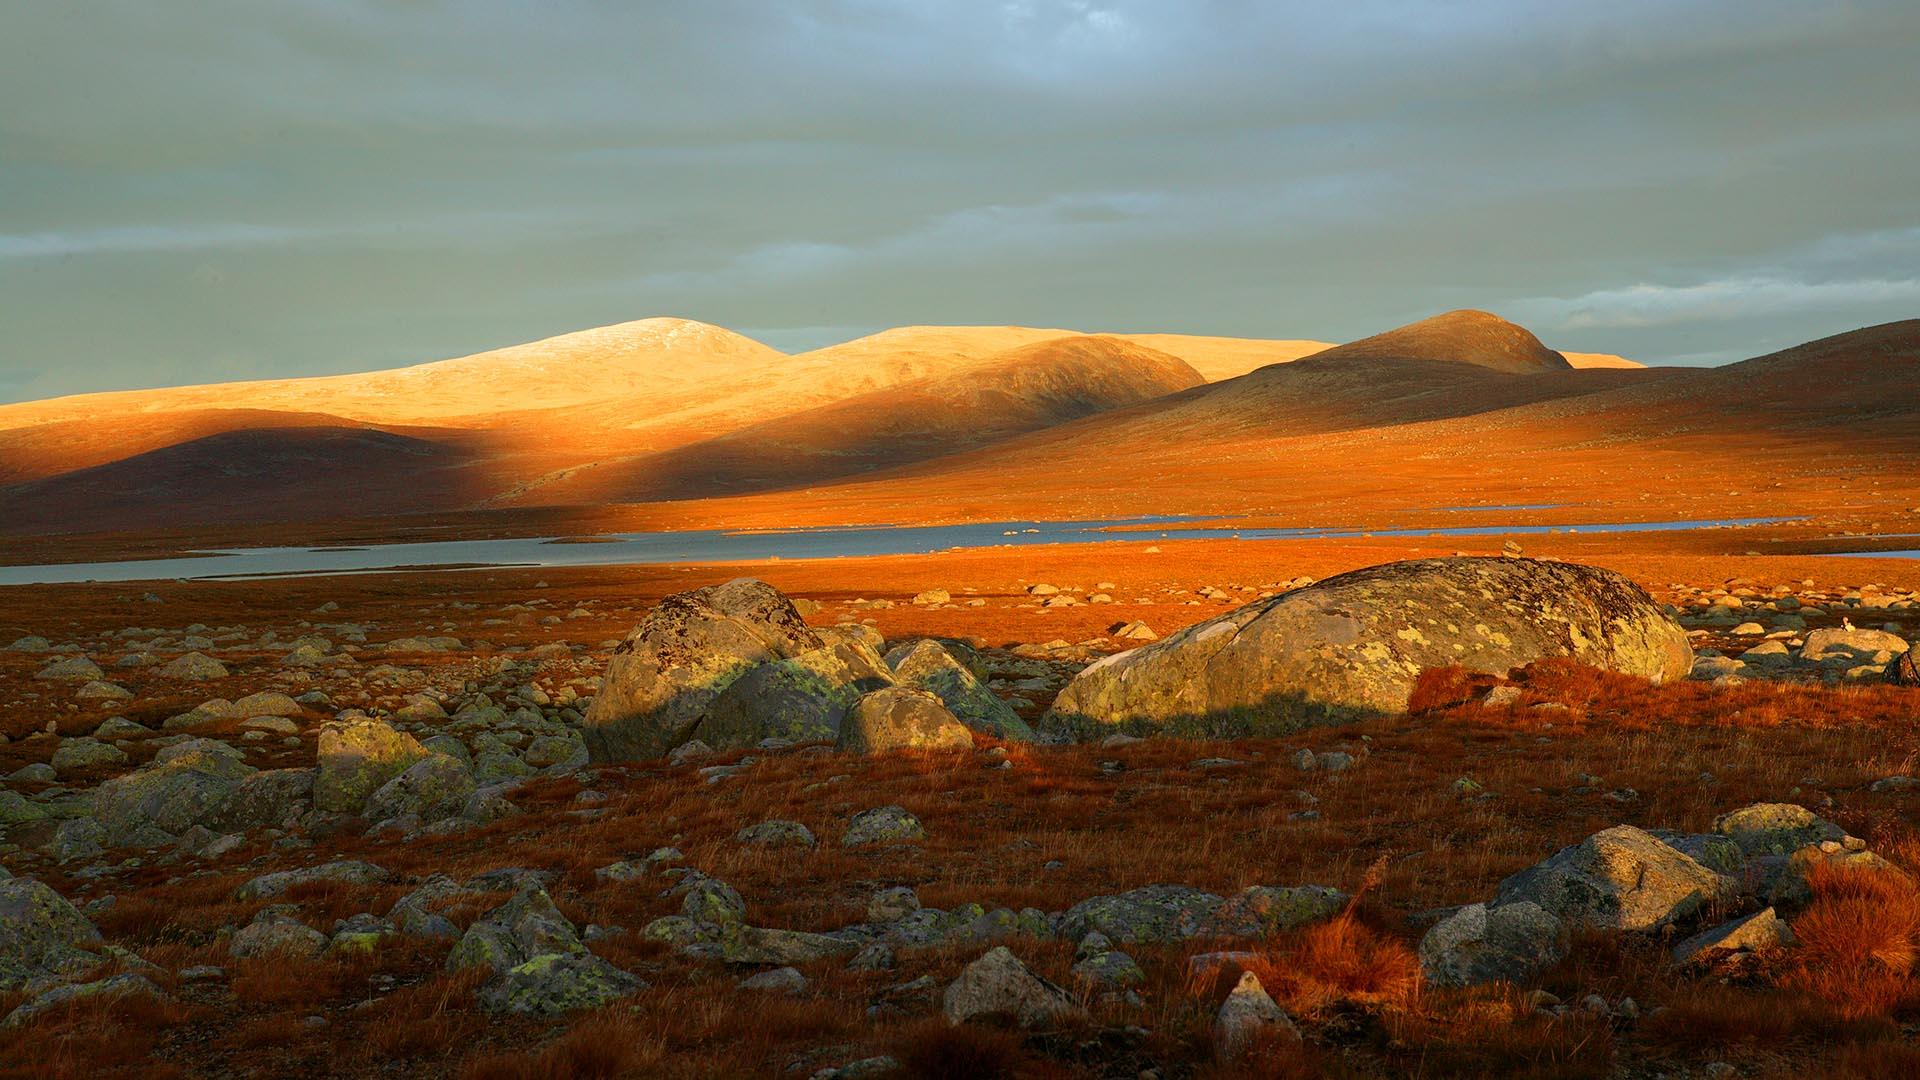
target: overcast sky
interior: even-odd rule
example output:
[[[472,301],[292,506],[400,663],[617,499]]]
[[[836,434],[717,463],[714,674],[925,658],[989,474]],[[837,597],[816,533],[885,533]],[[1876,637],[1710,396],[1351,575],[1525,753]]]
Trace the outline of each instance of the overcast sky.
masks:
[[[1281,3],[1192,0],[469,0],[0,0],[0,401],[103,388],[393,367],[650,315],[697,317],[796,350],[904,323],[998,323],[1346,340],[1455,306],[1484,307],[1527,324],[1552,345],[1661,362],[1718,363],[1920,311],[1920,3],[1811,0]]]

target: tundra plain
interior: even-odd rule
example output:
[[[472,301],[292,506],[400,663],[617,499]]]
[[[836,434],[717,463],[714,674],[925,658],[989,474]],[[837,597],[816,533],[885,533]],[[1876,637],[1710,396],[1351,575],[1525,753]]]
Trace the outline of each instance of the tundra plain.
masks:
[[[681,529],[1186,515],[1236,525],[1351,526],[1345,539],[1116,541],[879,557],[6,587],[0,597],[0,896],[14,928],[0,931],[0,1075],[1374,1077],[1906,1076],[1919,1069],[1920,688],[1901,684],[1901,652],[1920,630],[1920,559],[1854,554],[1908,550],[1920,526],[1920,323],[1877,326],[1716,370],[1641,368],[1556,353],[1511,323],[1467,311],[1344,345],[995,328],[912,328],[794,357],[700,324],[658,319],[399,372],[0,406],[0,551],[13,563],[156,556],[206,547]],[[1694,652],[1684,678],[1649,679],[1553,656],[1495,671],[1427,666],[1402,706],[1338,723],[1063,736],[1048,720],[1063,689],[1101,660],[1385,562],[1464,557],[1604,567],[1638,587]],[[932,638],[971,696],[937,694],[964,740],[876,751],[758,728],[642,758],[589,753],[595,699],[666,599],[742,578],[765,581],[823,641],[866,644],[905,690],[910,657]],[[1769,518],[1746,526],[1604,533],[1583,524]],[[1577,880],[1612,898],[1604,918],[1558,883]],[[1479,536],[1384,535],[1468,524]]]

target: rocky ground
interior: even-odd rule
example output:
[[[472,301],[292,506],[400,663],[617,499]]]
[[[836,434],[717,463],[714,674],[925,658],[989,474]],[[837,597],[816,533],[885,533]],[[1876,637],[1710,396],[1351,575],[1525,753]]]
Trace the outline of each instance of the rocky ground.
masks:
[[[1422,1075],[1642,1076],[1911,1075],[1920,930],[1913,823],[1920,792],[1920,691],[1887,684],[1920,620],[1904,569],[1880,562],[1616,560],[1679,621],[1696,652],[1691,678],[1666,683],[1550,660],[1499,678],[1436,670],[1420,678],[1408,710],[1244,738],[1139,730],[1051,746],[1048,708],[1088,663],[1376,558],[1370,550],[1274,546],[1256,564],[1213,548],[1109,550],[752,568],[795,597],[808,661],[781,660],[693,711],[662,757],[589,754],[626,638],[665,595],[735,576],[737,569],[633,568],[10,590],[0,689],[0,1074],[985,1076]]]

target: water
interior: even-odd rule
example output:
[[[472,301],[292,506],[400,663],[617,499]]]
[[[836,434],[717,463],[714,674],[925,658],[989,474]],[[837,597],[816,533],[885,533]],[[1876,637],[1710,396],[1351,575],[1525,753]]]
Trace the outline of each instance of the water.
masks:
[[[932,526],[839,527],[757,531],[702,530],[614,534],[597,543],[557,543],[553,537],[401,543],[337,548],[271,547],[205,551],[177,558],[0,567],[0,585],[222,578],[247,579],[291,575],[330,575],[386,571],[717,562],[918,554],[958,549],[1069,543],[1205,539],[1263,540],[1374,537],[1425,537],[1546,534],[1551,531],[1590,533],[1647,532],[1780,523],[1784,518],[1751,518],[1575,525],[1500,525],[1392,529],[1193,526],[1193,517],[1143,517],[1124,519],[1055,522],[1021,521]]]

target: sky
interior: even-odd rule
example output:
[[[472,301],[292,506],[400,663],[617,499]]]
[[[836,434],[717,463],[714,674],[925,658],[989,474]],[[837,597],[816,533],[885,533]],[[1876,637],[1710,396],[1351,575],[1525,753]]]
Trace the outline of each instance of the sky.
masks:
[[[906,323],[965,323],[1348,340],[1454,307],[1483,307],[1525,324],[1553,346],[1663,363],[1720,364],[1864,325],[1920,315],[1920,3],[1810,0],[1289,3],[1248,0],[466,0],[0,0],[0,402],[92,390],[390,368],[657,314],[703,319],[795,351]]]

